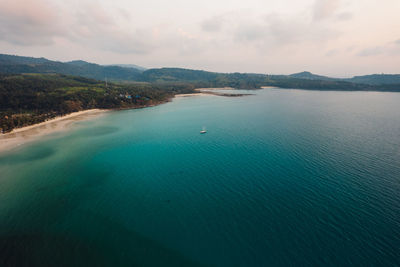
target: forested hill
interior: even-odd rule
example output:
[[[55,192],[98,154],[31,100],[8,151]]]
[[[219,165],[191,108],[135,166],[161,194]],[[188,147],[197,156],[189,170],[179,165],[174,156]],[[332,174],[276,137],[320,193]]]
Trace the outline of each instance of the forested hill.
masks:
[[[199,70],[195,70],[175,68],[162,68],[160,69],[151,69],[142,73],[142,77],[143,81],[154,83],[155,82],[166,83],[171,82],[175,83],[180,82],[193,84],[197,87],[229,87],[245,89],[257,89],[268,84],[269,79],[267,75],[259,74],[226,73],[218,73]]]
[[[63,63],[64,62],[53,61],[42,58],[38,58],[24,57],[0,54],[0,73],[12,74],[33,73],[55,73],[68,75],[81,76],[98,80],[122,80],[135,81],[141,79],[142,70],[130,67],[110,66],[104,66],[83,61],[74,61]]]
[[[78,76],[100,80],[132,82],[169,83],[190,83],[196,86],[205,87],[210,87],[229,86],[237,88],[258,88],[262,86],[272,85],[287,88],[315,89],[324,90],[364,90],[387,91],[400,91],[400,75],[376,74],[372,75],[358,76],[351,78],[334,78],[318,75],[308,72],[302,72],[290,75],[277,75],[238,73],[220,73],[197,70],[174,68],[145,69],[134,65],[118,65],[104,66],[79,60],[68,62],[63,62],[53,61],[43,58],[24,57],[0,54],[0,73],[16,74],[29,73],[55,73]]]
[[[352,78],[344,80],[355,83],[369,84],[373,85],[388,84],[400,84],[400,74],[374,74],[372,75],[356,76]]]
[[[14,75],[0,74],[0,132],[8,132],[17,127],[21,127],[41,122],[59,115],[62,115],[77,111],[95,108],[109,109],[132,108],[144,107],[159,104],[167,101],[177,93],[192,93],[194,88],[191,84],[158,84],[138,83],[122,84],[110,83],[106,84],[95,80],[81,77],[69,76],[58,74],[22,74]]]
[[[360,76],[356,76],[351,78],[333,78],[314,74],[310,72],[305,71],[298,73],[289,75],[290,77],[295,78],[309,80],[313,80],[336,81],[342,81],[354,83],[367,84],[372,85],[395,84],[400,84],[400,74],[376,74]]]
[[[140,70],[131,67],[109,66],[103,66],[82,61],[63,62],[51,61],[44,58],[36,58],[0,55],[0,133],[10,131],[16,127],[20,127],[44,121],[55,116],[92,108],[134,108],[155,105],[166,101],[178,93],[192,93],[195,88],[212,87],[229,87],[245,89],[256,89],[266,86],[273,86],[283,88],[294,88],[312,90],[380,91],[400,92],[400,84],[398,84],[398,75],[388,76],[375,75],[354,77],[359,82],[354,82],[350,79],[336,79],[320,76],[305,72],[292,75],[273,75],[244,73],[221,73],[175,68],[167,68]],[[108,82],[103,81],[106,77]]]
[[[329,80],[331,81],[336,79],[324,76],[318,75],[317,75],[307,71],[305,71],[303,72],[297,73],[289,75],[289,77],[294,78],[310,80]]]
[[[385,91],[400,92],[400,84],[367,84],[355,83],[340,79],[321,79],[299,78],[293,77],[286,75],[272,75],[241,73],[221,73],[209,72],[198,70],[181,69],[177,68],[162,68],[160,69],[151,69],[142,73],[142,80],[148,82],[181,82],[194,84],[197,87],[230,87],[244,89],[256,89],[265,86],[274,86],[282,88],[294,88],[312,90],[329,90],[352,91]]]

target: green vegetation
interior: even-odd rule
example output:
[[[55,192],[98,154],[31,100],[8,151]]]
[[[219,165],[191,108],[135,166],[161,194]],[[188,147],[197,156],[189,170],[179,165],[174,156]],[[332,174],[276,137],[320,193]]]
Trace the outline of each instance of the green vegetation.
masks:
[[[0,132],[8,132],[16,127],[20,127],[44,121],[56,116],[87,109],[96,108],[111,109],[143,107],[163,103],[178,93],[192,93],[195,88],[230,87],[241,89],[257,89],[263,86],[274,86],[282,88],[295,88],[311,90],[382,91],[400,92],[400,75],[374,75],[360,76],[349,79],[336,79],[305,72],[289,75],[246,74],[240,73],[220,73],[176,68],[146,69],[135,66],[103,66],[78,60],[65,63],[39,58],[23,57],[0,54]],[[105,83],[105,79],[112,82]]]
[[[356,83],[369,84],[373,85],[388,84],[400,84],[400,75],[398,74],[374,74],[372,75],[356,76],[352,78],[346,80],[350,82]]]
[[[0,73],[12,74],[35,73],[40,73],[44,74],[55,73],[78,76],[99,80],[103,80],[107,79],[112,81],[121,80],[126,80],[133,81],[140,80],[141,76],[142,70],[130,67],[108,66],[103,66],[82,61],[73,61],[65,63],[56,61],[52,61],[42,58],[21,57],[17,56],[5,55],[0,55]]]
[[[244,74],[240,73],[232,73],[228,74],[184,69],[170,68],[163,68],[161,69],[151,69],[143,72],[142,77],[144,81],[151,82],[176,82],[181,81],[193,84],[197,87],[231,87],[241,89],[257,89],[263,86],[274,86],[282,88],[294,88],[312,90],[329,90],[352,91],[400,91],[400,84],[366,84],[354,83],[343,80],[337,80],[325,77],[324,79],[318,79],[318,77],[324,77],[305,73],[295,74],[294,77],[285,75]]]
[[[388,85],[392,84],[399,85],[400,83],[400,74],[376,74],[360,76],[356,76],[352,78],[332,78],[324,76],[316,75],[306,71],[304,72],[289,75],[290,77],[295,78],[309,80],[314,80],[337,81],[343,81],[351,83],[365,84],[370,85]]]
[[[179,82],[188,83],[193,84],[196,88],[202,87],[206,88],[219,87],[228,87],[244,89],[259,89],[261,86],[266,85],[267,79],[266,81],[267,76],[260,74],[248,74],[234,73],[230,74],[209,72],[198,70],[194,70],[174,68],[163,68],[159,69],[151,69],[142,73],[142,80],[148,82],[174,83]]]
[[[334,80],[334,78],[326,77],[327,76],[316,75],[310,72],[305,71],[303,72],[297,73],[289,75],[289,77],[293,78],[309,80]]]
[[[167,101],[177,93],[188,93],[193,92],[194,87],[187,84],[136,83],[126,84],[122,84],[110,83],[106,86],[104,82],[99,82],[95,80],[79,77],[69,76],[57,74],[40,74],[4,75],[0,75],[0,132],[8,132],[17,127],[21,127],[45,121],[59,115],[63,115],[77,111],[95,108],[109,109],[136,108],[159,104]]]
[[[267,81],[268,85],[283,88],[293,88],[309,90],[319,90],[326,91],[330,90],[335,91],[370,91],[393,92],[400,92],[400,84],[378,84],[380,85],[364,84],[354,83],[346,81],[340,80],[318,80],[304,79],[292,78],[287,76],[271,75]]]

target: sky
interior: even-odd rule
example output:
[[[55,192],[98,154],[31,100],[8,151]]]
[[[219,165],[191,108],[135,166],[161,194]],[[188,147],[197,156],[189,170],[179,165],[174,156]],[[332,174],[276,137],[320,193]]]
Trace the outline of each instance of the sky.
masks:
[[[400,0],[206,0],[111,0],[0,0],[0,53],[49,58],[53,60],[66,61],[79,59],[100,64],[137,64],[148,68],[169,67],[179,67],[222,72],[246,72],[276,74],[288,74],[303,71],[338,77],[377,73],[400,73]]]

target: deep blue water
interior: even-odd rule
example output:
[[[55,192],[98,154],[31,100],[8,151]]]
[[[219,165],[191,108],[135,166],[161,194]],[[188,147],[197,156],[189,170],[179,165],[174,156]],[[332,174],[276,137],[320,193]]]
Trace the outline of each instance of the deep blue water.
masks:
[[[400,266],[400,93],[334,92],[268,89],[255,91],[256,95],[236,98],[209,96],[179,98],[170,103],[147,109],[112,112],[89,122],[80,122],[70,131],[52,136],[16,151],[0,155],[0,266],[303,266]],[[198,133],[204,125],[209,132],[204,135]]]

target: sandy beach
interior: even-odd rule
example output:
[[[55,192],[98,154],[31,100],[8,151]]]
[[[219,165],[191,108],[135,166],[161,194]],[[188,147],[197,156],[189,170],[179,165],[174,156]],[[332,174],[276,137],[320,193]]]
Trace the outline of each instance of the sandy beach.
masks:
[[[193,96],[210,95],[216,95],[213,93],[209,91],[218,90],[234,90],[234,88],[228,87],[224,87],[220,88],[201,88],[193,89],[199,93],[180,94],[175,95],[175,97],[188,97]]]
[[[15,128],[12,132],[4,134],[0,134],[0,153],[14,149],[25,144],[39,139],[45,136],[68,129],[75,122],[89,119],[104,113],[108,110],[92,109],[90,110],[76,112],[63,116],[57,117],[53,119],[37,124],[20,128]],[[227,87],[223,88],[199,88],[194,90],[198,93],[180,94],[175,95],[176,98],[207,95],[215,95],[224,96],[224,94],[219,94],[211,91],[216,90],[231,90],[234,88]]]
[[[196,96],[205,95],[205,93],[192,93],[188,94],[178,94],[174,96],[176,97],[185,97]]]
[[[198,88],[194,90],[199,91],[201,92],[202,91],[219,90],[235,90],[235,88],[229,87],[221,87],[219,88]]]
[[[89,119],[104,113],[107,110],[93,109],[77,112],[72,113],[65,116],[61,116],[38,124],[33,125],[15,129],[12,132],[4,134],[0,134],[0,153],[6,151],[11,150],[22,145],[39,139],[39,138],[53,133],[62,131],[67,129],[75,122]]]
[[[220,88],[201,88],[193,89],[199,93],[180,94],[175,95],[175,97],[179,97],[177,98],[184,97],[196,96],[209,95],[221,96],[230,97],[237,97],[242,96],[251,95],[253,94],[244,94],[240,93],[236,94],[237,93],[217,92],[220,90],[235,90],[234,88],[228,87],[224,87]]]

